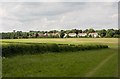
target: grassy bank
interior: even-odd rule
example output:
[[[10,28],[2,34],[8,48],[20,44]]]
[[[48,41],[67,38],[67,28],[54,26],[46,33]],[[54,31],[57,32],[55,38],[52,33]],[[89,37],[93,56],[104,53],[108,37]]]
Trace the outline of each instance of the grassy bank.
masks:
[[[47,77],[83,77],[87,75],[88,73],[93,71],[94,69],[95,68],[108,57],[114,53],[116,55],[112,57],[112,59],[104,64],[102,67],[97,70],[95,70],[97,71],[90,76],[94,76],[99,77],[99,76],[104,77],[108,77],[117,76],[117,60],[116,62],[117,54],[115,53],[116,52],[112,49],[103,49],[98,51],[96,50],[85,51],[77,52],[71,52],[65,53],[67,52],[58,53],[54,53],[50,52],[45,54],[33,55],[16,56],[12,58],[9,58],[3,59],[3,76],[7,77],[11,76],[12,77]]]

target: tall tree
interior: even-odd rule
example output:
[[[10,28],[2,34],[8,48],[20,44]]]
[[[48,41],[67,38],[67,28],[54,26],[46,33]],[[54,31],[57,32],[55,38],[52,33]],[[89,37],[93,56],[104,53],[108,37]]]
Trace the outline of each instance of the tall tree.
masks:
[[[102,37],[105,37],[106,36],[106,32],[108,32],[104,29],[102,30],[100,30],[98,34]]]
[[[113,37],[115,33],[114,29],[108,29],[106,35],[106,37]]]
[[[88,31],[88,33],[92,33],[96,31],[92,28],[91,27]]]
[[[64,36],[65,35],[63,30],[61,30],[60,37],[63,38]]]

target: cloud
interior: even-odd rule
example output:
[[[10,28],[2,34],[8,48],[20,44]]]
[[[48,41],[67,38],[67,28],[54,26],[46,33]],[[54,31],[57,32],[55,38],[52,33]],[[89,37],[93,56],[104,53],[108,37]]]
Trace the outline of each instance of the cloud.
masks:
[[[0,2],[118,2],[120,0],[1,0]]]
[[[0,18],[2,18],[2,25],[0,25],[0,27],[2,27],[2,29],[0,29],[0,31],[12,31],[13,29],[25,31],[34,30],[49,30],[54,29],[58,30],[65,29],[71,29],[75,28],[82,29],[91,28],[91,27],[95,29],[112,28],[116,28],[118,27],[117,22],[118,6],[116,2],[100,2],[102,3],[94,2],[53,2],[49,3],[43,2],[7,2],[9,3],[6,2],[2,3],[0,10]]]
[[[118,16],[118,14],[114,14],[111,16],[110,17],[114,19],[115,17],[115,20]]]

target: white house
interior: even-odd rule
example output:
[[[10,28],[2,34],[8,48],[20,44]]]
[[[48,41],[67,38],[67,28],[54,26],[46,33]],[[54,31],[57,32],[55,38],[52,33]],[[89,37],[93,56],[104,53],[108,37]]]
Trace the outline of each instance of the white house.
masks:
[[[87,33],[78,33],[78,36],[83,37],[87,36]]]
[[[46,34],[45,32],[44,36],[48,36],[47,32]]]
[[[67,36],[67,34],[65,32],[64,38],[68,37]]]
[[[38,36],[44,36],[44,34],[42,33],[38,33]]]
[[[69,33],[68,35],[71,37],[76,37],[76,33]]]
[[[90,33],[87,35],[91,35],[93,37],[97,37],[98,36],[99,37],[98,33]]]
[[[59,36],[60,38],[60,33],[52,33],[52,36]]]

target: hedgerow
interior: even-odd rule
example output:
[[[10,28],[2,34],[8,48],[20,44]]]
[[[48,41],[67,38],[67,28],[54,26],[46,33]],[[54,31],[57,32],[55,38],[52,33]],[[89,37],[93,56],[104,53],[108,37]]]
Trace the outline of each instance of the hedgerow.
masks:
[[[17,44],[12,43],[14,44],[3,45],[2,48],[2,55],[3,57],[12,56],[20,54],[22,55],[27,54],[34,54],[39,53],[52,52],[56,52],[54,53],[58,52],[67,51],[73,51],[71,52],[77,51],[90,50],[99,49],[108,48],[108,46],[106,45],[82,45],[68,44],[51,44],[47,43],[49,44],[45,43],[33,44],[34,43],[30,44],[16,43]]]

